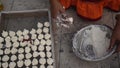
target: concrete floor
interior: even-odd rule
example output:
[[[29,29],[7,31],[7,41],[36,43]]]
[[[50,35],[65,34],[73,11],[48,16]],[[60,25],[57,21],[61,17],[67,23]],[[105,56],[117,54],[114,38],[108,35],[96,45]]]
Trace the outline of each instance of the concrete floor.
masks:
[[[61,28],[56,27],[55,23],[53,23],[53,30],[55,31],[53,31],[55,43],[54,48],[55,46],[55,56],[56,64],[56,68],[120,68],[120,54],[118,53],[113,54],[112,56],[107,59],[103,60],[104,61],[94,62],[90,62],[84,61],[75,56],[75,55],[72,51],[72,39],[75,33],[83,27],[88,25],[91,24],[105,24],[113,28],[114,28],[115,23],[115,19],[114,18],[117,13],[115,13],[109,10],[105,9],[103,13],[103,15],[101,19],[97,21],[87,21],[79,17],[76,13],[75,9],[71,8],[66,11],[66,12],[68,15],[73,17],[74,19],[74,24],[69,28],[71,29]],[[49,8],[49,0],[2,0],[4,7],[4,11],[14,11],[14,10],[18,11],[25,10],[29,10],[40,9]],[[59,32],[59,29],[62,29],[62,33]],[[14,22],[13,20],[12,22]]]

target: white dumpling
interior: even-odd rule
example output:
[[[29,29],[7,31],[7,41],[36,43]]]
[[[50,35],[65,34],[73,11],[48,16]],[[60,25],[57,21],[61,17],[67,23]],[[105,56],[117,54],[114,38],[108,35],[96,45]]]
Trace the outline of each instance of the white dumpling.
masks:
[[[49,28],[45,27],[44,26],[43,31],[44,33],[48,33],[49,32]]]
[[[32,31],[31,29],[30,34],[35,34],[36,32],[36,30],[32,28]]]
[[[2,61],[8,61],[9,60],[9,56],[8,55],[4,55],[2,58]]]
[[[29,39],[29,35],[24,35],[24,39]]]
[[[15,62],[10,62],[9,67],[11,68],[15,68],[16,64]]]
[[[3,55],[3,50],[0,50],[0,55]]]
[[[19,61],[20,60],[24,59],[24,55],[23,54],[19,54],[18,57]]]
[[[39,68],[36,66],[32,66],[32,68]]]
[[[31,60],[30,59],[26,59],[24,63],[26,67],[27,66],[30,66],[31,62]]]
[[[19,39],[18,38],[17,36],[13,36],[12,38],[11,36],[11,41],[14,42],[15,42]]]
[[[8,35],[5,39],[6,43],[8,40],[8,42],[12,40],[11,39]]]
[[[23,36],[19,36],[18,39],[20,42],[23,41],[24,37]]]
[[[34,40],[34,45],[39,45],[40,41],[37,39]]]
[[[46,46],[46,51],[50,51],[51,49],[51,47],[50,46]]]
[[[16,54],[18,50],[17,49],[13,47],[11,50],[12,55],[13,54]]]
[[[34,51],[33,53],[33,57],[37,57],[39,55],[38,52]]]
[[[52,41],[51,40],[47,40],[46,43],[46,45],[51,45],[52,43]]]
[[[34,46],[31,47],[33,51],[36,51],[37,50],[37,46],[32,45]]]
[[[34,58],[32,61],[32,65],[37,65],[38,64],[38,60]]]
[[[43,52],[39,52],[40,56],[40,57],[44,58],[45,57],[45,53]]]
[[[27,59],[30,59],[32,56],[32,54],[30,53],[28,53],[25,55]]]
[[[48,58],[47,61],[47,63],[50,65],[54,63],[52,62],[54,62],[52,58]]]
[[[3,64],[2,62],[2,67],[4,68],[8,68],[8,62],[4,62]]]
[[[43,26],[43,24],[39,22],[38,22],[37,26],[38,28],[42,28]]]
[[[21,60],[17,62],[17,66],[21,68],[23,65],[24,64],[23,61],[22,62]]]
[[[7,37],[8,36],[8,32],[7,31],[3,31],[2,34],[3,37]]]
[[[45,68],[45,65],[40,65],[40,68]]]
[[[43,45],[39,45],[38,49],[39,51],[43,51],[45,49]]]
[[[0,45],[0,49],[3,48],[3,44],[1,42]]]
[[[50,26],[49,22],[45,22],[44,25],[44,26],[49,27]]]
[[[6,48],[4,51],[5,54],[10,54],[11,50],[10,52],[10,48]]]
[[[9,41],[6,42],[6,47],[8,48],[12,46],[11,42]]]
[[[49,34],[45,34],[45,39],[47,39],[51,38],[51,35]]]
[[[16,55],[12,55],[11,57],[11,61],[13,61],[17,60],[17,59]]]
[[[44,38],[44,35],[43,34],[39,34],[38,37],[39,41],[40,40]]]
[[[13,43],[13,47],[17,47],[15,48],[19,47],[19,42],[17,41]]]
[[[30,47],[25,47],[25,53],[30,53],[31,50]]]
[[[48,65],[47,68],[54,68],[53,65]]]
[[[13,31],[9,31],[9,36],[14,37],[15,36],[15,32]]]
[[[22,31],[20,30],[18,30],[16,34],[18,35],[16,36],[20,36],[23,35]]]
[[[37,34],[41,34],[42,33],[42,29],[38,28],[40,29],[37,29]]]
[[[48,52],[46,53],[48,58],[52,57],[52,53],[50,52]]]
[[[0,43],[4,42],[4,40],[1,36],[0,39]]]
[[[37,37],[37,35],[36,34],[32,34],[31,37],[31,39],[36,39]]]
[[[45,63],[46,65],[46,59],[44,58],[40,58],[39,61],[39,63],[44,65]]]
[[[41,45],[45,45],[46,43],[46,42],[43,38],[40,42]]]
[[[29,32],[29,30],[25,29],[23,31],[23,35],[27,35]]]
[[[18,51],[18,53],[23,53],[24,51],[24,49],[23,48],[19,48]]]

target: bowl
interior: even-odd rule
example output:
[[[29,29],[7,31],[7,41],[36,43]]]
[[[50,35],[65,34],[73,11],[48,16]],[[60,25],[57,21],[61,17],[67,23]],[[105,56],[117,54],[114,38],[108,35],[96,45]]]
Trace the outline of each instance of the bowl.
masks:
[[[103,60],[111,56],[115,51],[116,47],[114,47],[110,50],[108,50],[110,43],[110,39],[112,34],[112,30],[109,26],[103,25],[91,25],[87,26],[79,30],[75,35],[73,39],[73,51],[76,55],[77,56],[81,59],[88,61],[98,61]]]

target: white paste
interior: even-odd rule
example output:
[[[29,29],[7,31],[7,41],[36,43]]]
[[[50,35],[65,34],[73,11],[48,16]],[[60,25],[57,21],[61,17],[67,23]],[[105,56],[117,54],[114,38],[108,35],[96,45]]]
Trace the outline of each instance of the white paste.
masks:
[[[54,63],[52,62],[54,62],[52,58],[48,58],[47,61],[47,63],[50,65]]]
[[[45,34],[45,39],[48,39],[52,36],[50,34]]]
[[[44,65],[45,63],[46,65],[46,59],[44,58],[40,58],[39,61],[39,63]]]
[[[43,52],[41,52],[39,53],[42,58],[44,58],[45,57],[45,53]]]
[[[50,52],[48,52],[46,53],[48,58],[52,57],[52,53]]]
[[[19,52],[20,54],[24,52],[24,49],[23,48],[19,48],[18,50],[18,54]]]
[[[40,41],[37,39],[35,39],[34,44],[35,45],[39,45]]]
[[[30,47],[25,47],[25,53],[30,53],[31,50]]]
[[[38,52],[34,51],[33,53],[33,57],[37,57],[39,55]]]
[[[45,50],[44,49],[44,46],[43,45],[39,45],[39,46],[38,50],[41,51]]]
[[[8,55],[4,55],[2,58],[2,61],[8,61],[9,60],[9,56]]]
[[[43,24],[39,22],[38,22],[37,26],[38,28],[42,28],[43,26]]]
[[[24,63],[25,65],[26,66],[30,66],[31,62],[30,58],[29,60],[28,58],[27,61],[26,59]]]
[[[17,66],[20,67],[24,66],[23,65],[23,60],[22,62],[21,60],[17,62]]]
[[[44,25],[44,26],[49,27],[50,26],[49,22],[45,22]]]
[[[9,31],[9,36],[14,37],[15,36],[15,32],[13,31]]]
[[[7,37],[8,36],[8,32],[7,31],[3,31],[2,34],[3,37]]]
[[[40,40],[44,38],[44,35],[43,34],[39,34],[38,37],[39,41]]]
[[[19,41],[18,43],[17,41],[13,43],[13,47],[18,47],[19,45]]]
[[[17,59],[16,55],[12,55],[11,57],[11,61],[15,61]]]
[[[4,62],[3,64],[2,62],[2,67],[4,68],[8,68],[8,62]]]
[[[37,65],[38,64],[38,60],[34,58],[32,61],[32,65]]]
[[[40,43],[42,44],[40,45],[45,45],[46,43],[46,42],[43,38]]]
[[[13,54],[16,54],[17,53],[17,49],[13,47],[11,50],[12,55]]]
[[[51,45],[52,43],[52,41],[51,40],[47,40],[46,43],[46,45]]]
[[[23,31],[23,35],[27,35],[29,32],[29,30],[25,29]]]
[[[16,36],[21,36],[23,34],[21,30],[18,30],[16,34],[18,35]]]
[[[15,62],[10,62],[9,67],[11,68],[15,68],[16,64]]]
[[[28,53],[25,55],[27,59],[30,59],[32,56],[32,54],[30,53]]]
[[[5,54],[10,54],[11,50],[10,52],[10,48],[6,48],[4,51]]]
[[[50,46],[46,46],[46,51],[50,51],[51,49],[51,47]]]
[[[19,54],[18,57],[19,61],[20,60],[24,59],[24,55],[23,54]]]
[[[31,47],[33,51],[36,51],[37,50],[37,46],[32,45],[34,46]]]
[[[49,29],[45,27],[44,26],[43,31],[44,33],[48,33],[49,31]]]

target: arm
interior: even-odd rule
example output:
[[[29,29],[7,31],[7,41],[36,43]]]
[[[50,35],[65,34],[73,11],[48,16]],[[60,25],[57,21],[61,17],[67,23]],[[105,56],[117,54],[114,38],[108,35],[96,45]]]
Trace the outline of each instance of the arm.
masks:
[[[119,45],[120,41],[120,14],[119,14],[117,15],[116,16],[116,23],[115,27],[113,31],[112,37],[111,37],[110,50],[113,46],[114,48],[115,43],[118,43],[118,46],[117,51],[120,51],[120,43]]]
[[[53,18],[56,18],[59,13],[63,13],[65,10],[65,8],[64,10],[62,6],[59,1],[60,0],[50,0],[51,8],[51,14]]]

